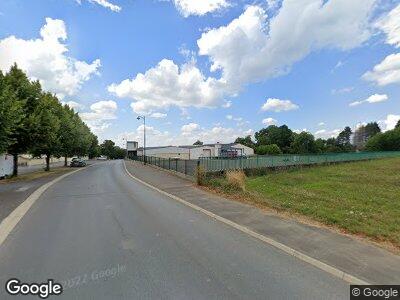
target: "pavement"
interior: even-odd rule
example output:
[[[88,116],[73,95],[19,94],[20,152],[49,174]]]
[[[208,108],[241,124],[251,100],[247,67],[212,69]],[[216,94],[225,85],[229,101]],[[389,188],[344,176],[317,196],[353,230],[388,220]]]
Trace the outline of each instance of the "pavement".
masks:
[[[161,190],[178,197],[226,219],[230,220],[253,231],[276,241],[331,266],[372,284],[400,284],[400,256],[394,254],[372,244],[347,235],[343,235],[328,229],[309,225],[281,217],[273,213],[269,213],[250,205],[226,199],[198,188],[194,183],[165,171],[149,166],[145,166],[139,162],[126,161],[126,165],[129,172],[134,176],[156,187]]]
[[[303,299],[349,299],[349,287],[346,282],[246,234],[189,207],[130,178],[125,172],[123,161],[108,161],[77,172],[57,182],[44,192],[0,246],[0,299],[14,299],[1,288],[9,278],[17,278],[24,282],[43,282],[50,278],[64,285],[64,293],[56,299]],[[159,186],[173,190],[183,190],[167,173],[159,173]],[[132,164],[128,168],[152,174],[148,167],[141,169]],[[192,185],[186,182],[188,195]]]

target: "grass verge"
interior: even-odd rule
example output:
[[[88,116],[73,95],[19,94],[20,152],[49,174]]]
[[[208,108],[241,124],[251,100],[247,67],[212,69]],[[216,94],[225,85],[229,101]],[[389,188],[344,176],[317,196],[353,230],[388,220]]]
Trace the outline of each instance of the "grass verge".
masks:
[[[67,167],[57,167],[59,168],[52,169],[49,171],[38,171],[26,174],[19,175],[16,177],[12,177],[2,180],[0,180],[0,184],[4,184],[12,182],[23,181],[28,181],[53,175],[55,175],[65,173],[68,171],[71,171],[71,168]]]
[[[271,171],[268,175],[249,177],[245,179],[245,191],[229,183],[226,178],[216,177],[206,179],[206,185],[220,192],[237,199],[238,195],[247,201],[266,207],[303,216],[332,227],[338,228],[348,233],[366,237],[380,243],[388,243],[400,250],[400,158],[390,158],[375,160],[289,170],[283,171]]]

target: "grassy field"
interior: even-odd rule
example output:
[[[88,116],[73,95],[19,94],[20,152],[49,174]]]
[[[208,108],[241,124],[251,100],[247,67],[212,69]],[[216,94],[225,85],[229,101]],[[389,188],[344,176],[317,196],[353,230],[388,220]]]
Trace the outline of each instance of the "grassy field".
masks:
[[[350,233],[358,234],[369,237],[377,241],[387,241],[393,243],[396,247],[400,247],[400,158],[391,158],[367,161],[332,165],[282,171],[271,171],[269,175],[246,178],[245,183],[246,190],[242,195],[248,200],[273,208],[303,215],[329,225],[333,225]],[[226,193],[231,194],[239,192],[227,183],[225,178],[209,179],[208,184]]]

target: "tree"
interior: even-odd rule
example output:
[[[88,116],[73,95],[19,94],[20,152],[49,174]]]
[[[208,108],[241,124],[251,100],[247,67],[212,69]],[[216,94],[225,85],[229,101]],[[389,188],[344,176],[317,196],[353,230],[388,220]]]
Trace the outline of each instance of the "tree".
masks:
[[[25,153],[36,143],[34,138],[36,130],[38,129],[29,122],[32,120],[31,116],[38,104],[42,91],[39,82],[31,82],[23,71],[18,68],[16,64],[14,64],[4,78],[6,84],[15,97],[15,103],[21,107],[21,118],[17,119],[14,125],[14,129],[10,136],[13,142],[8,148],[8,153],[12,154],[14,162],[13,176],[18,175],[18,154]]]
[[[316,148],[318,153],[323,153],[327,151],[327,141],[321,138],[318,138],[315,142]]]
[[[98,144],[98,138],[93,134],[91,134],[91,143],[89,148],[88,155],[90,159],[97,157],[101,155],[100,148]]]
[[[115,144],[113,141],[109,140],[105,140],[100,146],[101,155],[103,155],[110,159],[112,159],[114,155],[114,150]]]
[[[261,155],[277,155],[282,154],[282,152],[278,145],[274,144],[269,144],[271,145],[261,145],[256,147],[256,154]]]
[[[203,142],[199,140],[198,140],[192,145],[199,145],[199,146],[203,145]]]
[[[21,121],[22,117],[22,108],[20,102],[16,101],[15,95],[6,82],[3,74],[0,70],[0,154],[6,152],[11,145],[15,142],[12,136],[15,136],[17,127]]]
[[[293,141],[293,132],[285,125],[278,127],[274,125],[271,125],[266,128],[262,129],[255,133],[255,138],[258,146],[263,145],[275,144],[285,153],[290,152],[290,146]]]
[[[256,147],[255,146],[254,142],[252,140],[250,135],[245,136],[247,137],[241,138],[243,137],[238,137],[235,141],[235,143],[238,143],[246,146],[252,148]]]
[[[397,128],[395,129],[400,128],[400,120],[399,120],[396,125],[395,128]]]
[[[34,134],[35,144],[32,148],[32,153],[37,156],[45,155],[46,163],[45,171],[50,171],[50,157],[53,155],[59,155],[62,151],[60,136],[61,123],[59,117],[60,104],[57,98],[49,93],[46,93],[42,95],[40,102],[31,117],[31,124],[34,124],[36,131]]]
[[[291,146],[293,153],[300,154],[313,153],[317,153],[318,151],[314,136],[310,133],[306,132],[302,132],[300,133],[295,135],[294,140]]]
[[[342,151],[348,151],[352,150],[351,139],[352,132],[351,128],[347,126],[348,127],[345,127],[343,131],[339,133],[338,137],[336,139],[336,145],[340,147]]]
[[[395,129],[387,131],[384,133],[379,133],[373,137],[368,141],[366,145],[366,149],[369,151],[400,151],[400,128],[395,128]]]
[[[366,142],[372,137],[381,132],[381,130],[379,126],[376,122],[371,122],[366,125],[359,126],[356,130],[354,134],[353,140],[353,144],[355,145],[357,149],[361,150],[364,149]]]

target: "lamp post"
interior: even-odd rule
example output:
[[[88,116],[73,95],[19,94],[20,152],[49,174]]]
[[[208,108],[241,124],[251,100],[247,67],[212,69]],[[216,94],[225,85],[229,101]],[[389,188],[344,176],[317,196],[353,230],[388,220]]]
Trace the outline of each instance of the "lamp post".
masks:
[[[143,138],[144,142],[143,151],[143,162],[145,166],[146,162],[146,119],[144,115],[143,116],[139,116],[138,115],[137,120],[143,119],[143,123],[144,127],[143,132]]]

